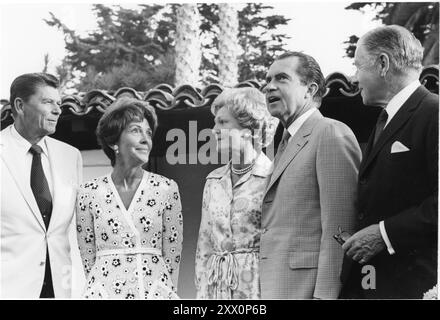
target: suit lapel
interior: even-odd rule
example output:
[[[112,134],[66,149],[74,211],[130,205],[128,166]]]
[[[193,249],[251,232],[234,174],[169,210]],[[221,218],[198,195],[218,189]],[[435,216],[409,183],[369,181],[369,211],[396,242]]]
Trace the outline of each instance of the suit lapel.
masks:
[[[35,217],[42,228],[46,230],[44,222],[40,211],[37,204],[30,185],[30,181],[26,181],[25,176],[23,170],[23,166],[20,166],[22,159],[16,159],[17,155],[10,151],[13,149],[10,132],[10,128],[6,128],[2,134],[2,149],[1,156],[4,162],[16,184],[18,189],[22,195],[24,199],[28,205],[32,213]]]
[[[396,132],[398,130],[409,120],[413,113],[418,107],[423,98],[430,92],[421,85],[408,99],[402,106],[389,123],[379,137],[376,144],[371,148],[372,140],[372,136],[374,136],[374,131],[370,137],[368,146],[365,161],[360,167],[359,175],[362,175],[385,144],[389,140],[391,139]]]
[[[304,123],[290,140],[286,148],[278,162],[278,165],[275,167],[269,183],[266,190],[268,191],[272,186],[275,182],[281,175],[286,168],[303,148],[308,142],[311,133],[316,124],[319,119],[323,118],[322,114],[317,109]]]

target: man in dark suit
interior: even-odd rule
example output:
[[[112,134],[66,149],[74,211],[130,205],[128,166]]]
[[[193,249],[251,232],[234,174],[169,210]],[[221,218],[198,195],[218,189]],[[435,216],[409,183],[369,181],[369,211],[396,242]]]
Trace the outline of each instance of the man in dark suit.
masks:
[[[376,28],[359,39],[355,55],[356,73],[364,104],[384,107],[379,117],[376,127],[371,135],[359,170],[357,207],[358,211],[358,231],[347,239],[343,247],[346,253],[341,277],[344,282],[341,298],[374,298],[419,299],[437,283],[438,163],[438,96],[429,92],[418,81],[422,66],[423,48],[413,34],[403,27],[393,25]]]

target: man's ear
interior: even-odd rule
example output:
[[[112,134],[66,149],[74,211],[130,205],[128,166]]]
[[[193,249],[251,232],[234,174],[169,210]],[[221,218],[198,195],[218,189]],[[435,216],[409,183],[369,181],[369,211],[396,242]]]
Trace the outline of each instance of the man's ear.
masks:
[[[390,61],[389,56],[385,53],[381,53],[379,56],[379,60],[378,58],[380,76],[382,77],[386,77],[385,76],[389,70],[390,66]]]
[[[306,98],[313,98],[317,92],[318,90],[318,85],[314,82],[310,82],[307,87]]]
[[[21,97],[16,97],[14,101],[11,106],[11,108],[14,108],[16,112],[16,114],[19,114],[23,113],[24,102]]]

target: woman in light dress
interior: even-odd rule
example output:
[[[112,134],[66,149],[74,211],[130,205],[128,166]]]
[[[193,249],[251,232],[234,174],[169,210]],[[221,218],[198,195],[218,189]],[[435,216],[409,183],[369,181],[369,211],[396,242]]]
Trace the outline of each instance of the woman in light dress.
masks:
[[[260,299],[259,276],[259,245],[261,229],[261,215],[263,195],[272,170],[272,163],[262,150],[270,141],[273,136],[277,122],[266,109],[265,97],[259,90],[252,88],[234,88],[223,91],[212,104],[211,110],[215,117],[215,124],[213,131],[217,139],[217,149],[224,159],[226,155],[230,160],[227,164],[213,171],[207,176],[203,194],[202,214],[196,253],[195,278],[198,299]]]
[[[113,169],[111,173],[82,184],[77,197],[77,233],[80,252],[86,275],[86,286],[83,298],[130,299],[159,299],[176,298],[177,286],[182,245],[182,218],[180,197],[177,184],[171,179],[146,171],[142,167],[147,163],[152,146],[153,135],[157,126],[157,119],[154,109],[147,103],[133,98],[123,98],[113,103],[104,113],[97,126],[97,138],[105,153],[110,158]]]

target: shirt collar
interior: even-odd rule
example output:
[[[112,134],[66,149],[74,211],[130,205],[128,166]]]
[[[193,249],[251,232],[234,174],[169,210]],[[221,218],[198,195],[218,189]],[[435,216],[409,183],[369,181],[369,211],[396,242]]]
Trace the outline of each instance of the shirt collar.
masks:
[[[300,128],[305,121],[318,109],[314,107],[313,107],[297,118],[287,129],[290,135],[290,138],[293,137]]]
[[[389,123],[394,116],[408,99],[415,91],[420,85],[420,84],[419,80],[415,80],[405,87],[394,96],[389,102],[385,109],[388,115],[386,125]]]
[[[28,153],[32,145],[25,138],[21,136],[17,130],[16,131],[15,125],[11,125],[11,135],[14,140],[16,148],[20,150],[21,154],[24,155]],[[46,143],[46,137],[44,137],[36,144],[39,145],[42,149],[42,151],[45,156],[48,157],[48,151]]]

